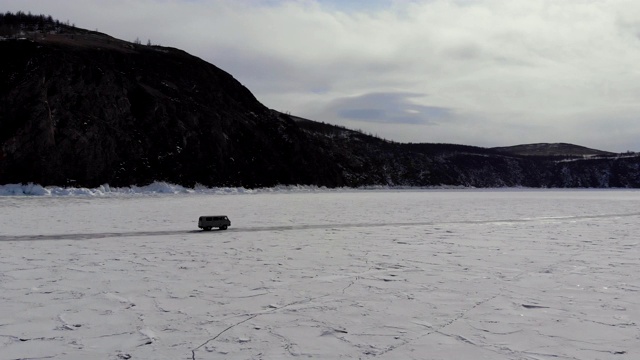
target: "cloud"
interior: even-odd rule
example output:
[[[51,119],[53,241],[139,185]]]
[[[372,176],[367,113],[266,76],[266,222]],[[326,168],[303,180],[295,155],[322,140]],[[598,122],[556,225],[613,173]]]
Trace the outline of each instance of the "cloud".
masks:
[[[353,124],[397,141],[456,142],[474,145],[506,145],[533,142],[563,141],[610,150],[640,150],[638,144],[602,129],[629,128],[635,138],[640,138],[639,130],[626,120],[640,114],[640,69],[640,2],[631,0],[569,1],[545,0],[447,0],[354,2],[299,0],[282,1],[166,0],[103,0],[19,1],[0,0],[0,6],[7,11],[21,10],[49,14],[63,21],[68,19],[78,26],[102,31],[127,40],[136,39],[181,48],[214,64],[229,72],[246,86],[267,106],[309,118],[348,126]]]
[[[421,94],[401,93],[371,93],[358,96],[341,98],[334,101],[327,106],[327,111],[331,111],[335,113],[338,118],[367,122],[399,124],[434,124],[439,120],[449,116],[450,110],[445,108],[430,106],[425,106],[412,102],[412,98],[420,98]]]

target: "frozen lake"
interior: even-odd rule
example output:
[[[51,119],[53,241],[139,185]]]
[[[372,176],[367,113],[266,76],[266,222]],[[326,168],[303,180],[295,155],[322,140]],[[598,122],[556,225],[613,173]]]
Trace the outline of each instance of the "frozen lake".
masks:
[[[286,192],[231,195],[178,194],[174,195],[145,195],[0,197],[0,359],[281,359],[286,358],[469,359],[640,359],[640,192],[628,190],[389,190],[385,191]],[[228,215],[233,225],[226,231],[200,232],[196,225],[198,215]]]

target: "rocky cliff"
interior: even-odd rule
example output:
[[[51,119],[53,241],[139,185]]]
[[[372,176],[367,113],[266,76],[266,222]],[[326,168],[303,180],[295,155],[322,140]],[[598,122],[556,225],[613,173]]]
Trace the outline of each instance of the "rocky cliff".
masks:
[[[30,35],[25,39],[1,40],[0,76],[0,183],[32,181],[36,183],[92,186],[107,183],[120,185],[139,184],[161,179],[183,184],[266,186],[281,183],[307,183],[317,180],[305,170],[314,167],[301,157],[299,130],[293,121],[280,117],[259,103],[249,91],[228,74],[214,66],[176,49],[128,43],[98,33],[68,29],[63,33]]]

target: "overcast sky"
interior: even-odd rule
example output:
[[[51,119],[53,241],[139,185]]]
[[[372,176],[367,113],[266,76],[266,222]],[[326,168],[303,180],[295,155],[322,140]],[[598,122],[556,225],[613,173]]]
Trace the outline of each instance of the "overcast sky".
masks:
[[[0,0],[1,11],[23,11],[46,15],[119,38],[181,48],[225,70],[250,89],[260,101],[268,107],[302,117],[346,126],[400,142],[425,142],[454,143],[489,147],[542,142],[567,142],[608,151],[640,151],[640,0],[362,0],[358,1],[322,0],[138,0]]]

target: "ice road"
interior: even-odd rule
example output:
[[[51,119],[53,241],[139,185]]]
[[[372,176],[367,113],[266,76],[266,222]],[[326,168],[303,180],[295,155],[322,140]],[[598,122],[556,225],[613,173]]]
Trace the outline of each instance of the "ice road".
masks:
[[[370,190],[360,191],[282,192],[238,195],[188,194],[81,196],[0,196],[0,359],[358,359],[640,359],[640,192],[628,190]],[[227,231],[202,232],[195,227],[198,215],[227,214],[233,223]]]

